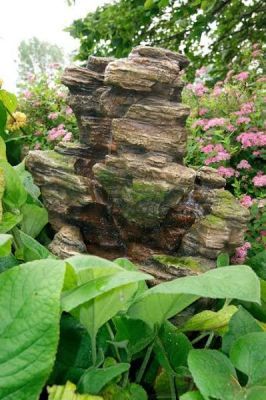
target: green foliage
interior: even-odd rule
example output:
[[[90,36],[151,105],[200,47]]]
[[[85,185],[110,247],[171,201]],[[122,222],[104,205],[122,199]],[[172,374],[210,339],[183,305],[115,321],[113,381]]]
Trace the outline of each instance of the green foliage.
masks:
[[[203,65],[212,65],[211,73],[214,77],[223,78],[231,61],[235,58],[239,65],[242,59],[239,49],[246,44],[265,40],[265,33],[263,29],[265,22],[265,3],[261,0],[244,3],[240,0],[226,1],[215,0],[209,1],[204,0],[186,1],[179,3],[167,0],[120,0],[97,8],[95,12],[91,12],[83,19],[76,20],[68,30],[73,37],[80,40],[80,48],[77,57],[81,60],[86,60],[89,54],[105,56],[125,57],[136,46],[143,42],[155,46],[163,47],[177,51],[182,49],[192,62],[189,72],[191,78],[196,70]],[[209,44],[204,46],[204,42]]]
[[[52,64],[43,72],[37,74],[33,73],[27,76],[24,80],[20,82],[19,103],[19,107],[27,116],[27,125],[26,127],[27,135],[23,140],[24,147],[31,149],[52,149],[60,140],[67,141],[77,138],[78,134],[78,130],[76,120],[72,110],[67,103],[67,89],[61,83],[62,67]]]
[[[245,239],[253,246],[248,255],[253,255],[264,249],[266,241],[265,230],[266,219],[265,194],[266,181],[265,168],[265,113],[264,99],[265,93],[265,61],[263,57],[263,49],[257,44],[252,47],[243,47],[242,54],[243,64],[234,61],[225,79],[216,83],[213,88],[208,87],[209,83],[209,68],[197,70],[197,78],[194,84],[188,84],[183,92],[183,101],[191,107],[191,113],[187,123],[190,132],[186,160],[187,164],[193,166],[209,166],[217,169],[218,173],[226,179],[226,188],[236,196],[244,207],[250,208],[251,217]],[[244,263],[246,250],[244,248],[237,251],[234,263]]]
[[[1,288],[0,299],[1,321],[1,335],[0,339],[1,353],[0,363],[1,367],[0,388],[0,399],[6,399],[18,398],[22,400],[36,400],[51,371],[55,357],[59,332],[60,308],[60,294],[62,289],[64,277],[64,263],[60,261],[42,261],[15,266],[0,275],[0,284]]]
[[[193,352],[189,339],[167,320],[178,311],[182,309],[200,296],[242,298],[244,292],[249,301],[259,302],[259,290],[258,279],[250,267],[240,266],[217,269],[199,276],[187,278],[180,278],[167,284],[157,285],[162,311],[158,307],[160,327],[154,321],[154,295],[155,289],[139,288],[139,283],[150,276],[137,271],[130,263],[122,260],[117,261],[121,265],[93,256],[76,256],[63,261],[51,260],[39,260],[13,267],[0,275],[1,285],[4,289],[0,295],[0,306],[4,311],[7,325],[4,338],[6,355],[15,350],[13,359],[4,363],[4,380],[1,386],[3,400],[17,389],[21,399],[36,399],[55,364],[49,379],[49,399],[67,399],[70,394],[78,399],[94,396],[107,400],[141,400],[147,400],[147,395],[142,387],[134,383],[130,383],[134,376],[133,367],[135,360],[139,359],[142,363],[136,378],[136,382],[145,382],[146,373],[152,365],[152,360],[156,361],[156,375],[163,368],[169,379],[172,399],[176,398],[175,384],[182,394],[187,390],[190,376],[187,366],[187,360]],[[246,371],[242,353],[238,354],[238,336],[233,341],[231,351],[234,362],[239,370]],[[220,279],[222,271],[226,272],[226,280],[231,283],[225,288],[221,288]],[[260,375],[254,375],[256,364],[248,373],[254,383],[260,381]],[[139,313],[140,305],[144,298],[146,318]],[[59,299],[61,299],[61,310],[65,310],[59,324]],[[23,307],[18,314],[15,307],[21,307],[21,295],[23,299]],[[25,357],[20,348],[26,348],[29,356]],[[45,345],[45,355],[38,356]],[[20,232],[20,238],[27,237],[25,233]],[[19,347],[12,342],[15,336]],[[211,329],[200,325],[198,329]],[[180,302],[180,296],[184,296],[185,300]],[[76,319],[66,313],[70,311]],[[250,349],[248,341],[244,346]],[[30,334],[24,335],[26,328]],[[58,348],[55,360],[55,355],[57,344]],[[73,384],[67,383],[70,378]]]
[[[46,72],[51,64],[57,63],[62,64],[64,63],[64,55],[63,50],[56,45],[41,41],[38,38],[34,37],[26,41],[24,40],[19,44],[18,51],[18,64],[19,76],[20,80],[25,80],[31,74],[37,74]]]

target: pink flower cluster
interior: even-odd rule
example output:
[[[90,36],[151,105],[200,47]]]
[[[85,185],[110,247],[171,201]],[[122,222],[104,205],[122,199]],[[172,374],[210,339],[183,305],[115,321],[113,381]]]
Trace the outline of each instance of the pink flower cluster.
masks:
[[[189,84],[185,87],[188,89],[192,91],[196,96],[201,97],[206,93],[208,92],[208,88],[203,84],[199,82],[200,83],[191,84]]]
[[[205,115],[208,111],[208,109],[206,108],[200,108],[198,112],[199,115],[201,116]]]
[[[229,178],[235,175],[235,171],[234,169],[230,167],[226,167],[220,166],[217,170],[218,174],[225,178]]]
[[[244,260],[246,259],[248,250],[251,248],[251,244],[249,242],[245,242],[241,247],[236,248],[235,254],[232,258],[231,260],[233,264],[240,264],[246,261]]]
[[[266,175],[261,172],[258,172],[256,176],[252,179],[252,181],[254,185],[254,186],[259,187],[265,187],[266,185]]]
[[[203,128],[205,131],[211,128],[219,126],[224,126],[226,124],[226,120],[223,118],[214,118],[207,120],[207,121]]]
[[[241,160],[237,166],[237,169],[251,169],[251,166],[247,160]]]
[[[246,117],[242,116],[238,118],[236,122],[237,125],[246,124],[250,122],[252,120],[248,117]]]
[[[255,147],[253,146],[261,147],[266,145],[266,135],[265,133],[261,131],[262,132],[244,132],[237,136],[236,140],[242,144],[242,148]]]
[[[241,205],[247,208],[251,207],[253,203],[253,201],[252,197],[248,195],[244,195],[240,200]]]
[[[245,81],[249,76],[249,72],[244,71],[235,76],[235,80],[236,79],[240,81]]]
[[[208,164],[216,163],[222,161],[228,160],[230,159],[230,155],[224,148],[221,144],[215,144],[217,145],[209,144],[207,145],[202,147],[201,150],[203,153],[207,154],[212,153],[213,155],[204,161],[205,165],[210,165]]]
[[[255,111],[255,107],[253,102],[246,102],[248,103],[243,103],[241,106],[240,111],[235,112],[236,115],[240,116],[247,115]]]
[[[61,139],[64,141],[70,141],[72,137],[72,133],[67,131],[64,126],[64,124],[61,124],[54,128],[52,128],[49,132],[48,130],[48,135],[47,140],[50,141],[54,141],[60,139]]]

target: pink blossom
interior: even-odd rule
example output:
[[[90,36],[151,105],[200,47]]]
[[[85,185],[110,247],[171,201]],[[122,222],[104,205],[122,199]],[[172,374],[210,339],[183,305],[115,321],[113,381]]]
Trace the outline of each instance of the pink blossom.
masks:
[[[222,88],[218,86],[215,86],[213,90],[213,95],[218,96],[222,93]]]
[[[198,114],[201,116],[205,114],[209,111],[207,108],[201,108],[200,110],[199,108]]]
[[[196,76],[199,77],[205,74],[206,74],[207,70],[207,68],[205,67],[201,67],[200,69],[196,70]]]
[[[251,153],[255,156],[260,156],[261,155],[261,151],[254,151]]]
[[[259,172],[252,180],[253,183],[255,187],[265,187],[266,185],[266,175],[263,175],[265,174]]]
[[[254,103],[252,102],[246,102],[248,103],[243,103],[241,106],[240,111],[235,112],[235,114],[240,116],[249,114],[255,111]]]
[[[65,129],[63,124],[61,124],[57,127],[53,128],[52,129],[48,131],[48,135],[47,140],[49,141],[53,141],[65,136],[68,132]]]
[[[266,134],[263,133],[265,132],[244,132],[237,136],[236,140],[242,144],[242,148],[246,148],[256,146],[261,147],[266,145]]]
[[[244,195],[240,200],[241,205],[248,208],[252,206],[253,202],[253,201],[252,197],[248,195]]]
[[[214,150],[214,146],[211,144],[209,144],[201,148],[201,151],[204,153],[209,153],[213,151]]]
[[[58,112],[53,112],[48,115],[48,119],[53,120],[57,119],[59,114]]]
[[[238,169],[250,169],[251,167],[251,166],[247,160],[241,160],[237,166]]]
[[[236,122],[237,125],[245,124],[250,122],[251,121],[249,117],[239,117]]]
[[[252,57],[256,58],[257,57],[262,55],[260,54],[262,54],[260,50],[255,50],[251,53]]]
[[[62,140],[65,141],[70,141],[72,138],[72,133],[71,132],[67,132],[65,136],[64,136]]]
[[[249,242],[245,242],[241,247],[236,248],[236,249],[234,257],[232,257],[231,261],[235,264],[240,264],[244,262],[247,256],[247,250],[251,248],[251,244]]]
[[[201,83],[196,83],[194,86],[194,92],[198,97],[202,97],[207,91],[208,93],[208,88],[206,87]]]
[[[236,129],[232,124],[228,124],[226,127],[226,129],[230,132],[234,132]]]
[[[263,231],[260,231],[261,236],[265,237],[266,235],[266,230],[261,230]]]
[[[207,122],[204,127],[204,129],[205,131],[213,127],[220,126],[222,126],[226,124],[226,120],[223,118],[213,118],[209,120],[207,120]]]
[[[67,94],[65,92],[59,91],[58,90],[57,95],[59,98],[66,98],[67,96]]]
[[[208,122],[208,120],[206,119],[199,119],[195,121],[192,126],[194,128],[198,126],[202,127],[206,127],[205,126]]]
[[[245,81],[249,76],[249,72],[244,71],[235,76],[235,80],[236,79],[240,81]]]
[[[218,174],[219,174],[224,177],[227,178],[229,178],[235,175],[235,171],[234,169],[230,167],[226,167],[220,166],[217,170]]]
[[[27,99],[31,98],[32,97],[32,93],[27,89],[23,92],[24,97]]]
[[[252,49],[255,50],[260,48],[260,44],[259,43],[255,43],[252,45]]]
[[[194,85],[191,83],[190,83],[186,85],[186,89],[191,90],[195,89],[194,88]]]
[[[65,111],[67,115],[69,115],[73,114],[73,111],[71,107],[69,106],[67,106]]]
[[[34,136],[41,136],[42,134],[42,132],[38,130],[34,132]]]

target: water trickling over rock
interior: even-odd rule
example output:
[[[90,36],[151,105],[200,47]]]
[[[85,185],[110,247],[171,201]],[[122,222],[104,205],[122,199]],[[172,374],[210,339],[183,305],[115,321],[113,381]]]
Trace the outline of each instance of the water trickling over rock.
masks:
[[[111,259],[126,256],[157,276],[159,280],[201,271],[213,266],[215,258],[222,251],[232,252],[243,243],[245,229],[249,214],[231,194],[224,189],[225,181],[214,169],[205,166],[197,170],[182,165],[186,150],[187,134],[184,124],[189,113],[188,107],[180,103],[182,84],[179,73],[187,64],[186,57],[168,50],[141,46],[132,51],[128,58],[115,60],[109,58],[89,57],[87,68],[73,67],[67,68],[62,81],[70,89],[69,102],[76,115],[80,132],[80,143],[61,143],[52,151],[32,151],[27,158],[27,165],[41,189],[44,202],[49,212],[50,222],[57,234],[51,249],[56,253],[66,257],[68,243],[71,255],[77,251],[84,251]],[[75,233],[71,244],[71,232]]]

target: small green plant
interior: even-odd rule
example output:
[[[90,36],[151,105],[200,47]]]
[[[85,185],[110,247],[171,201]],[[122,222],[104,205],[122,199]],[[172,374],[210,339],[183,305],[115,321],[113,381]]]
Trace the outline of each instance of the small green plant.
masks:
[[[47,72],[42,72],[37,75],[29,74],[28,79],[24,81],[20,84],[19,101],[19,107],[27,116],[27,123],[26,127],[27,135],[24,139],[24,145],[31,149],[53,149],[56,144],[60,141],[72,141],[76,139],[78,134],[78,130],[76,120],[72,110],[67,103],[67,89],[61,83],[62,68],[57,64],[52,64]]]

